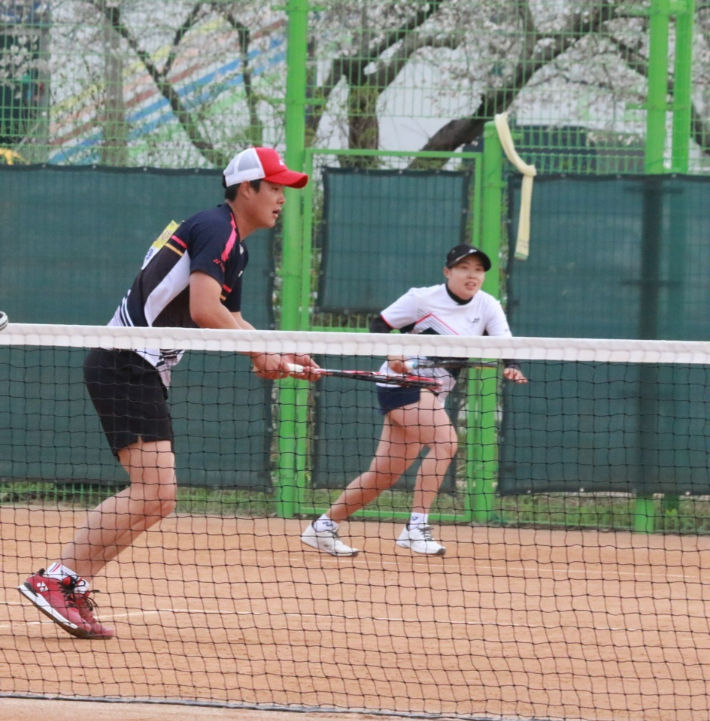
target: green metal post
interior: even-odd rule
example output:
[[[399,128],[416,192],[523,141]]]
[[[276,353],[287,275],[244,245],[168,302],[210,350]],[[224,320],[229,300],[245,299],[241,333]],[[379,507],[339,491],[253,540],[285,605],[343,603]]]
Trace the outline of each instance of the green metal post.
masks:
[[[303,193],[303,219],[301,265],[300,313],[299,320],[299,329],[309,331],[311,322],[310,313],[311,293],[312,289],[311,276],[313,260],[312,253],[313,219],[314,182],[309,182]],[[314,165],[312,153],[306,150],[304,167],[304,171],[312,178]]]
[[[695,7],[695,0],[676,0],[676,7],[671,9],[676,11],[675,32],[674,84],[673,101],[672,154],[671,171],[675,173],[688,173],[691,126],[692,62]],[[670,220],[674,233],[673,254],[674,282],[669,288],[669,301],[677,318],[684,318],[685,295],[687,280],[685,276],[687,235],[687,219],[685,203],[676,201],[670,204]],[[679,496],[665,493],[661,506],[661,517],[664,523],[678,517]]]
[[[308,389],[305,383],[288,378],[280,381],[279,404],[280,415],[277,434],[279,439],[279,466],[277,484],[277,515],[288,519],[298,513],[302,494],[303,472],[307,449],[305,417],[307,413]],[[304,162],[305,131],[306,77],[308,18],[308,0],[290,0],[287,5],[288,29],[285,131],[286,139],[285,163],[293,170],[301,170]],[[283,216],[282,294],[280,327],[284,330],[298,330],[300,312],[302,221],[301,191],[286,188],[286,201]]]
[[[687,173],[689,169],[689,152],[691,124],[692,61],[695,6],[695,0],[675,0],[682,5],[677,11],[674,73],[675,81],[673,106],[672,157],[671,171],[675,173]],[[670,264],[671,282],[668,289],[668,298],[674,317],[685,318],[686,287],[687,223],[687,200],[681,195],[669,204],[670,226],[673,230],[673,263]]]
[[[692,59],[695,6],[695,0],[684,0],[684,6],[678,12],[675,24],[676,31],[675,42],[674,80],[672,147],[672,172],[681,173],[687,173],[689,162],[689,149],[691,126]]]
[[[645,156],[645,173],[658,175],[665,172],[664,156],[665,152],[669,61],[668,56],[671,0],[651,0],[650,17],[650,36],[647,117]],[[643,245],[643,280],[647,283],[642,288],[640,335],[647,339],[657,337],[658,302],[657,289],[651,285],[651,274],[659,273],[660,245],[660,230],[658,216],[662,211],[659,189],[655,187],[646,187],[644,194]],[[654,450],[655,436],[657,431],[655,385],[651,368],[642,365],[640,372],[639,425],[641,444],[641,463],[645,475],[650,474],[656,458]],[[634,529],[641,532],[653,533],[655,517],[655,501],[652,495],[638,495],[635,502]]]
[[[645,173],[663,173],[666,136],[666,123],[668,87],[668,67],[670,8],[670,0],[651,0],[650,19],[650,37],[646,139],[645,152]]]
[[[469,459],[467,465],[467,489],[469,497],[465,505],[465,510],[471,521],[484,524],[495,519],[495,496],[498,474],[498,438],[496,422],[498,411],[498,369],[480,369],[478,378],[469,385],[471,397],[476,399],[476,409],[469,409],[467,436]]]
[[[307,46],[308,34],[308,0],[290,0],[287,7],[289,17],[288,26],[286,101],[285,131],[286,141],[285,160],[288,167],[299,172],[303,169],[305,157],[305,127]],[[283,260],[281,274],[283,280],[282,293],[281,328],[285,330],[296,330],[299,325],[299,315],[302,231],[302,191],[286,188],[286,202],[283,215]]]
[[[493,516],[495,493],[498,475],[498,439],[496,423],[498,400],[498,372],[484,370],[477,385],[479,394],[477,401],[479,409],[478,418],[470,417],[468,422],[476,427],[469,429],[471,439],[476,441],[475,447],[468,450],[476,455],[469,467],[475,474],[471,484],[471,513],[473,522],[488,523]],[[495,297],[500,297],[500,258],[502,201],[504,186],[502,174],[502,150],[494,123],[490,122],[485,125],[482,171],[481,247],[491,260],[492,266],[486,277],[485,290]]]
[[[464,502],[464,516],[468,523],[473,522],[473,501],[478,481],[481,477],[480,465],[481,461],[480,452],[482,447],[481,430],[481,406],[480,402],[481,394],[481,383],[480,372],[476,369],[468,370],[467,399],[466,454],[466,479]]]
[[[500,296],[500,259],[502,198],[504,189],[503,174],[502,149],[494,122],[487,122],[484,129],[484,144],[482,170],[483,182],[482,189],[483,193],[481,219],[481,248],[490,258],[492,265],[486,276],[485,285],[485,290],[496,297]]]
[[[653,533],[655,527],[656,509],[656,501],[650,496],[638,496],[635,503],[634,520],[634,531],[644,533]]]
[[[473,195],[472,244],[480,248],[481,242],[482,220],[481,216],[482,212],[482,156],[477,156],[473,162],[474,171],[473,180],[474,180]]]

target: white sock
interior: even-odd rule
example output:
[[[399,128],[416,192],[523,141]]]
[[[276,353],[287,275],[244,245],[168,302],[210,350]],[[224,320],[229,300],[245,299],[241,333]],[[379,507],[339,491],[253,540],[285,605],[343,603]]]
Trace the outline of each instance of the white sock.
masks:
[[[428,513],[412,513],[408,524],[409,528],[414,528],[420,526],[427,525],[428,521]]]
[[[316,532],[333,531],[337,531],[340,524],[335,522],[326,515],[328,514],[324,514],[312,524]]]
[[[68,576],[79,579],[73,591],[80,593],[85,593],[89,591],[91,585],[84,579],[79,577],[78,574],[71,569],[61,564],[61,562],[57,562],[49,566],[49,567],[46,571],[46,576],[55,580],[61,581]]]

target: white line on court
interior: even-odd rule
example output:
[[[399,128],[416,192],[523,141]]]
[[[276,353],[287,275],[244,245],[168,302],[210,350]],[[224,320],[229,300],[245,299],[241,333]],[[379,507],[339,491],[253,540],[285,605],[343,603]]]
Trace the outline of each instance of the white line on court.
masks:
[[[591,626],[567,625],[548,626],[541,624],[499,622],[489,623],[482,621],[448,620],[431,619],[427,620],[390,617],[372,617],[346,616],[341,615],[335,618],[345,621],[369,621],[415,623],[424,624],[431,623],[447,625],[480,626],[491,626],[507,628],[543,629],[551,631],[557,631],[565,629],[572,629],[586,631],[592,630],[596,631],[657,632],[659,629],[648,629],[631,627]],[[332,620],[332,617],[319,614],[284,612],[273,613],[260,611],[240,611],[200,610],[168,608],[164,609],[144,610],[116,614],[105,620],[109,622],[116,619],[167,613],[179,614],[257,616],[282,616],[298,618],[312,618],[318,621],[325,620]],[[10,624],[0,624],[0,628],[11,628],[18,624],[28,625],[53,624],[51,620],[43,619],[38,621],[29,621],[19,620]],[[6,602],[7,606],[25,606],[21,603]],[[668,632],[693,633],[693,631],[678,631],[670,628]]]
[[[380,555],[380,563],[370,565],[367,552],[356,560],[348,558],[340,559],[308,550],[285,549],[284,551],[270,551],[272,553],[284,553],[301,555],[314,560],[320,557],[320,565],[286,566],[277,565],[269,566],[277,569],[288,568],[295,570],[317,570],[327,564],[327,568],[361,568],[372,571],[392,568],[404,572],[411,570],[421,570],[448,575],[470,570],[473,576],[480,567],[492,571],[532,573],[553,575],[566,574],[577,576],[589,574],[589,569],[585,568],[553,567],[549,564],[530,560],[534,567],[525,566],[495,565],[486,559],[456,556],[446,558],[436,557],[427,562],[420,560],[413,560],[407,563],[407,557],[393,554],[393,558],[402,560],[386,560]],[[699,575],[691,577],[686,573],[668,573],[659,579],[654,577],[659,573],[657,567],[655,572],[633,568],[629,570],[611,569],[606,566],[604,561],[594,561],[595,572],[591,581],[616,580],[616,577],[633,578],[649,578],[656,583],[671,579],[679,579],[687,582],[704,583],[703,578]],[[228,553],[238,553],[240,557],[249,555],[262,556],[270,550],[259,549],[236,549]],[[468,561],[474,564],[472,568],[462,568],[460,561]],[[588,562],[582,560],[567,562],[576,565],[583,565]],[[649,553],[661,553],[664,549],[649,549]],[[640,549],[629,548],[616,551],[635,551]],[[668,553],[681,553],[682,551],[673,550]],[[377,554],[372,552],[371,557],[373,561]],[[566,563],[561,561],[553,563],[558,565]],[[710,572],[710,569],[694,569],[699,570]],[[616,574],[610,579],[609,574]]]
[[[346,566],[334,558],[322,557],[321,562],[329,562],[328,568],[342,568],[355,567],[375,571],[380,570],[379,566],[386,567],[393,567],[401,571],[407,571],[411,569],[424,570],[434,573],[442,573],[446,575],[453,575],[461,568],[453,569],[444,567],[434,568],[428,563],[421,563],[413,562],[406,568],[402,568],[401,564],[386,561],[382,561],[377,567],[368,565],[363,561],[349,561],[350,566]],[[701,577],[690,578],[685,574],[667,574],[660,579],[654,577],[650,571],[635,570],[625,571],[602,568],[599,574],[595,574],[591,581],[616,580],[607,576],[614,573],[619,577],[640,578],[647,577],[657,584],[670,578],[689,582],[702,583]],[[474,572],[482,566],[491,571],[498,571],[532,573],[583,575],[588,573],[588,569],[558,568],[549,568],[541,564],[536,564],[535,568],[492,565],[473,559],[475,565]],[[304,566],[293,570],[317,570],[317,567],[309,566]],[[499,575],[494,578],[504,578],[509,576]],[[583,560],[575,563],[584,564]],[[473,572],[470,576],[477,575]],[[598,561],[594,563],[601,565]]]

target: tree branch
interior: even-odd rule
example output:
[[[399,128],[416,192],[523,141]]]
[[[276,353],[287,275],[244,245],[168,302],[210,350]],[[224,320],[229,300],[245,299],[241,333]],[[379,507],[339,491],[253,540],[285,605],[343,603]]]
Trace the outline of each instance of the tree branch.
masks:
[[[529,0],[520,0],[518,7],[518,11],[522,23],[526,41],[530,38],[535,39],[538,37],[538,32],[531,9],[529,5]],[[534,46],[534,42],[531,44]]]
[[[481,134],[485,123],[495,115],[508,109],[537,71],[553,61],[577,43],[581,38],[599,31],[603,24],[615,17],[615,1],[607,0],[593,10],[579,10],[575,12],[567,28],[557,33],[542,35],[533,47],[527,47],[518,61],[515,69],[502,88],[490,88],[483,96],[476,110],[470,116],[451,121],[434,134],[421,150],[439,150],[452,151],[464,144],[471,142]],[[414,160],[412,167],[417,166]]]
[[[370,57],[378,57],[388,49],[425,23],[431,17],[436,13],[447,0],[430,0],[427,9],[421,10],[405,25],[389,33],[380,43],[369,49],[369,53]]]
[[[249,140],[256,146],[261,146],[263,139],[263,125],[260,121],[257,110],[258,98],[253,90],[252,77],[249,61],[250,32],[249,28],[236,18],[229,9],[218,3],[213,3],[213,8],[221,12],[230,25],[238,31],[242,73],[249,116]]]
[[[150,54],[139,46],[138,41],[121,19],[119,6],[111,8],[101,6],[100,0],[87,0],[88,4],[104,16],[111,24],[113,28],[128,44],[141,61],[158,89],[168,102],[174,114],[185,131],[194,147],[214,166],[225,166],[230,158],[203,137],[191,113],[185,108],[178,93],[170,82],[163,75],[151,58]]]
[[[367,84],[374,88],[377,88],[380,95],[392,83],[413,54],[424,47],[456,49],[462,41],[462,36],[457,34],[440,37],[429,35],[412,34],[405,39],[401,46],[388,62],[380,61],[376,71],[367,77]]]
[[[441,6],[450,0],[430,0],[426,7],[420,10],[406,23],[400,27],[390,32],[379,42],[366,47],[362,47],[358,50],[354,47],[355,52],[341,54],[331,62],[329,73],[325,81],[313,91],[313,99],[317,102],[313,105],[313,109],[306,121],[307,131],[310,136],[314,137],[325,109],[328,98],[344,75],[350,85],[364,85],[368,81],[363,71],[371,61],[378,58],[388,49],[422,25],[439,10]]]
[[[171,69],[176,57],[176,50],[183,38],[189,31],[205,14],[203,10],[202,3],[197,3],[192,9],[181,26],[176,31],[170,50],[168,57],[161,72],[162,77],[167,77]]]

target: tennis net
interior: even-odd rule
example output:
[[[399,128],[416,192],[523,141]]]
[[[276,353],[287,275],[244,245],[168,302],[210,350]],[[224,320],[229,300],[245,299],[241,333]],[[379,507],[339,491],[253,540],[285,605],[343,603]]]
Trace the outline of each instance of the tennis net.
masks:
[[[353,711],[421,717],[675,721],[709,714],[710,647],[705,576],[708,568],[710,371],[710,343],[650,341],[423,336],[28,325],[11,323],[0,335],[0,695],[180,702],[222,706]],[[75,641],[16,592],[29,575],[55,561],[93,507],[127,487],[127,475],[113,456],[84,383],[82,366],[89,349],[185,349],[173,373],[169,391],[178,484],[176,509],[140,536],[95,576],[101,622],[117,629],[111,640]],[[377,372],[387,356],[420,358],[411,374],[445,384],[444,361],[465,360],[445,404],[454,436],[423,436],[432,417],[418,384],[379,386],[370,378],[325,375],[315,383],[294,379],[264,380],[253,374],[247,353],[310,354],[324,370]],[[370,466],[383,432],[382,402],[405,391],[407,403],[386,416],[392,428],[385,465],[404,458],[413,465],[400,477],[377,481],[388,488],[338,529],[343,543],[362,552],[339,558],[302,543],[302,533]],[[418,553],[406,527],[423,478],[442,482],[429,516],[433,543],[447,553]],[[516,360],[529,383],[504,381],[502,359]],[[433,448],[444,449],[436,464],[426,463]]]

